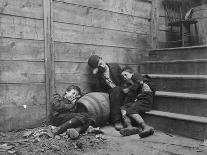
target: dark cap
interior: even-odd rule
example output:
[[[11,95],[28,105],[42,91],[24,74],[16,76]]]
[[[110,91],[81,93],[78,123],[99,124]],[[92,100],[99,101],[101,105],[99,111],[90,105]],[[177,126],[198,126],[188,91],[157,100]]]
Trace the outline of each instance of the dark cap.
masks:
[[[98,67],[99,58],[100,59],[102,58],[96,55],[91,55],[89,59],[88,60],[88,64],[91,68],[95,68]]]

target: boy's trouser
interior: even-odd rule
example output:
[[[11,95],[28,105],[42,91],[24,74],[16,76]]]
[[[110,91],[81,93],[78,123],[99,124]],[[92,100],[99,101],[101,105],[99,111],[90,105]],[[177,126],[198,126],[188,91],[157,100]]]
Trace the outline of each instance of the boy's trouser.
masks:
[[[60,126],[59,125],[60,129],[55,133],[57,135],[65,132],[67,129],[72,128],[78,128],[80,129],[79,133],[81,133],[85,131],[86,131],[90,124],[88,121],[86,124],[83,124],[80,120],[76,118],[73,118],[69,120]]]
[[[117,87],[114,88],[109,90],[109,94],[110,106],[110,119],[112,123],[114,123],[118,121],[121,121],[122,117],[121,115],[121,111],[120,108],[123,104],[124,95],[121,88],[117,86]]]

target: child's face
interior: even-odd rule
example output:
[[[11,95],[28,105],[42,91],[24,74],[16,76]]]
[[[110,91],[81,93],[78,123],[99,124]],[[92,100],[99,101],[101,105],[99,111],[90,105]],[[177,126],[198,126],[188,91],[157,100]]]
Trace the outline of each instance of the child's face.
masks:
[[[71,91],[66,91],[64,97],[65,98],[69,100],[69,101],[73,101],[79,98],[80,96],[79,92],[77,90],[73,89],[69,90]]]
[[[102,73],[105,71],[106,67],[106,63],[101,59],[99,59],[98,63],[97,68],[93,69],[92,73],[95,75],[96,74],[99,72]]]
[[[127,81],[131,79],[133,74],[126,71],[123,71],[121,74],[126,81],[127,79]]]

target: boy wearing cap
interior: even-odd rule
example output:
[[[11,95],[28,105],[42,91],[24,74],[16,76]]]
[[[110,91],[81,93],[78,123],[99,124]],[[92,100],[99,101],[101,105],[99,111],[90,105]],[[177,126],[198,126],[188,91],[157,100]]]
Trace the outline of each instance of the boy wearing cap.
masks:
[[[142,116],[145,112],[150,111],[152,107],[154,94],[155,90],[154,89],[149,82],[149,77],[147,76],[143,77],[146,79],[143,79],[143,78],[140,74],[134,73],[132,69],[128,67],[127,67],[125,68],[124,68],[121,74],[125,80],[127,86],[123,91],[126,95],[125,102],[124,100],[124,104],[121,108],[121,111],[123,119],[127,126],[128,127],[121,130],[120,129],[120,133],[124,136],[128,136],[130,135],[139,133],[139,137],[143,138],[153,134],[154,133],[154,129],[146,124],[143,119]],[[138,128],[132,127],[130,120],[130,119],[134,121],[140,128],[141,126],[141,133]]]
[[[110,104],[110,119],[111,123],[113,123],[116,130],[119,130],[123,128],[123,126],[121,122],[121,114],[120,107],[121,107],[123,103],[124,95],[120,86],[121,86],[122,83],[121,70],[120,66],[116,63],[107,63],[102,60],[102,58],[96,55],[91,55],[89,59],[88,60],[88,64],[92,71],[92,74],[98,79],[100,87],[99,86],[99,91],[106,92],[109,94]]]

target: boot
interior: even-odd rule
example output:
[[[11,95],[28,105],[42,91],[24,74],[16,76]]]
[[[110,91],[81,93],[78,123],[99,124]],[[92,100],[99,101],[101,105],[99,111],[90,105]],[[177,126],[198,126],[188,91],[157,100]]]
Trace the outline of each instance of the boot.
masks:
[[[144,138],[154,134],[154,128],[151,127],[145,124],[146,123],[141,123],[141,126],[143,130],[141,133],[139,133],[140,138]]]
[[[130,118],[128,116],[124,115],[123,118],[123,120],[125,128],[124,128],[120,130],[120,134],[124,136],[128,136],[140,133],[140,129],[139,129],[136,127],[134,127],[132,126]]]
[[[122,125],[121,121],[116,121],[114,124],[115,129],[118,131],[119,131],[124,128],[123,123]]]

